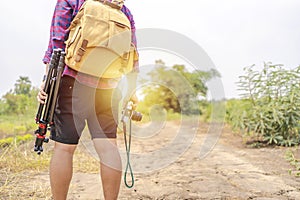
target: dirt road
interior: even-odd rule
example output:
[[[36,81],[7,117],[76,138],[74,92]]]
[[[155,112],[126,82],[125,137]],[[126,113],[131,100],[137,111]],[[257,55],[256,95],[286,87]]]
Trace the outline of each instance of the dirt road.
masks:
[[[259,200],[274,199],[278,200],[291,199],[300,199],[300,179],[288,174],[288,171],[291,167],[284,157],[287,149],[278,147],[271,147],[256,149],[246,147],[239,136],[233,135],[230,129],[225,127],[217,143],[209,154],[202,158],[198,155],[204,142],[208,137],[209,124],[199,124],[198,127],[186,125],[180,130],[185,133],[183,138],[178,141],[174,142],[176,136],[181,133],[176,132],[182,125],[172,122],[165,124],[161,124],[161,131],[147,137],[141,133],[136,134],[140,137],[133,138],[132,151],[132,165],[135,172],[135,184],[133,188],[129,189],[125,187],[123,181],[122,184],[119,199],[123,200],[128,199],[166,199],[170,200],[179,199],[252,199]],[[101,185],[98,180],[100,180],[98,174],[91,174],[75,173],[70,190],[69,199],[82,199],[89,200],[102,199]],[[120,146],[123,146],[123,138],[119,137]],[[166,155],[158,149],[170,151]],[[162,160],[167,155],[168,157],[167,162]],[[187,149],[185,146],[191,141]],[[170,148],[163,149],[166,146],[171,146]],[[145,128],[143,132],[150,129]],[[183,142],[185,145],[179,145]]]

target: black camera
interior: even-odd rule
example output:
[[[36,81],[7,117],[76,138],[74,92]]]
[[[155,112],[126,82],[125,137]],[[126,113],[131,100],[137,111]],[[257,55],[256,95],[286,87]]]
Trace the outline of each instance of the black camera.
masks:
[[[122,112],[122,117],[121,121],[124,121],[124,118],[127,117],[132,120],[135,121],[141,121],[143,116],[142,115],[141,113],[134,110],[133,109],[132,102],[128,102],[125,107],[123,111]]]
[[[131,119],[134,121],[141,121],[142,119],[142,114],[139,112],[133,110],[131,113]]]

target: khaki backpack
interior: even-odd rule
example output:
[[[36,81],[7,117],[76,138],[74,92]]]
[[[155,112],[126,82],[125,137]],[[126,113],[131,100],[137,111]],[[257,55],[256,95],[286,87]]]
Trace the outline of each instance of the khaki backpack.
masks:
[[[125,14],[121,10],[124,0],[113,0],[110,2],[103,0],[86,0],[73,20],[69,28],[70,31],[69,36],[66,42],[66,52],[65,63],[72,69],[88,74],[99,77],[108,78],[117,78],[131,71],[133,67],[133,62],[138,59],[136,49],[131,42],[131,27],[130,22]]]

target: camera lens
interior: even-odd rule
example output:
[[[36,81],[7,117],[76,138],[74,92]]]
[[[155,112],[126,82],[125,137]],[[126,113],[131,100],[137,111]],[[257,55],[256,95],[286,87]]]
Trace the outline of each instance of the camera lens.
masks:
[[[142,114],[140,112],[134,111],[132,113],[131,119],[134,121],[141,121],[142,119]]]

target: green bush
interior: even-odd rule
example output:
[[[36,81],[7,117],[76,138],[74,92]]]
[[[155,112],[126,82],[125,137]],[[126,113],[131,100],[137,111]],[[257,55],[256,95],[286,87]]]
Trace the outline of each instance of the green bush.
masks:
[[[246,75],[240,77],[239,88],[243,93],[242,95],[243,99],[239,101],[241,102],[235,101],[228,102],[227,116],[226,119],[234,128],[237,128],[250,135],[254,135],[262,139],[269,144],[274,144],[284,146],[291,146],[299,144],[300,125],[300,85],[299,87],[300,78],[299,74],[300,70],[300,66],[295,69],[289,70],[283,69],[281,65],[273,65],[270,63],[265,63],[263,70],[261,71],[254,70],[254,66],[244,68]]]
[[[252,108],[251,103],[249,100],[250,99],[231,99],[226,101],[226,114],[225,119],[227,123],[229,123],[234,131],[243,131],[244,134],[247,126],[245,119],[247,119],[251,109]],[[250,131],[246,131],[247,133]]]

